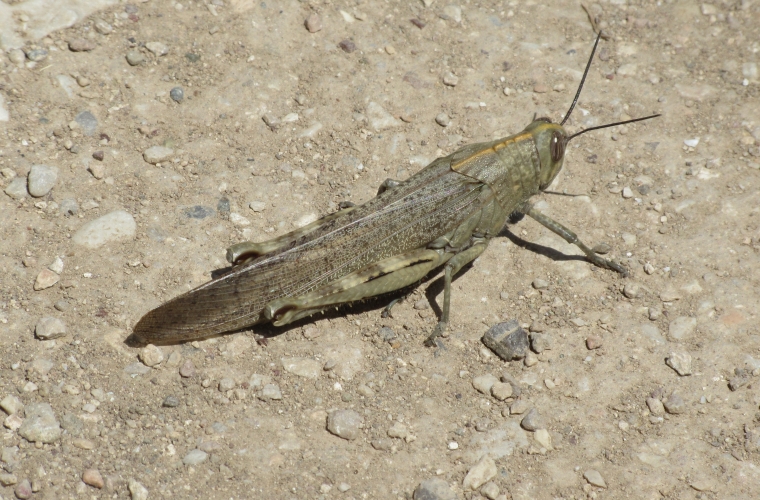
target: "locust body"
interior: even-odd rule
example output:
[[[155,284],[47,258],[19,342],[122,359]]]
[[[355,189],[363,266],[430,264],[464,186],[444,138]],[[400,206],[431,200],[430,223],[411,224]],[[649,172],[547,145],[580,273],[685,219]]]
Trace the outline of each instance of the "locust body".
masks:
[[[448,321],[452,277],[464,266],[482,254],[491,239],[499,232],[512,212],[523,212],[581,248],[595,265],[624,272],[621,266],[600,257],[578,240],[572,232],[539,212],[527,202],[531,197],[546,189],[562,168],[567,141],[571,138],[562,125],[538,118],[516,135],[491,142],[468,145],[445,157],[438,159],[404,182],[386,181],[376,197],[360,206],[348,208],[325,217],[301,229],[264,243],[241,243],[228,249],[228,258],[234,267],[230,272],[171,300],[146,314],[134,327],[133,340],[143,343],[171,343],[203,338],[269,321],[279,326],[334,306],[392,292],[414,284],[436,268],[443,268],[445,276],[443,314],[429,341],[445,331]]]

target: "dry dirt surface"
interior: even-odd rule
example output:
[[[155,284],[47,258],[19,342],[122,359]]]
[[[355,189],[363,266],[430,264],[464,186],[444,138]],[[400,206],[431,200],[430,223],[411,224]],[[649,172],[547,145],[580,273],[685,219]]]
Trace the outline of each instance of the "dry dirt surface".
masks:
[[[113,4],[43,38],[5,49],[0,62],[0,400],[3,413],[0,498],[562,499],[598,498],[749,499],[760,492],[760,337],[758,331],[760,223],[760,110],[757,61],[760,50],[760,1],[545,1],[252,0],[152,1]],[[269,240],[336,210],[340,201],[367,202],[386,177],[402,179],[461,146],[518,133],[537,115],[559,120],[570,105],[594,41],[596,28],[605,32],[568,131],[661,112],[656,120],[587,133],[569,143],[564,169],[548,193],[533,199],[544,212],[571,227],[591,246],[605,244],[630,270],[629,278],[591,265],[571,246],[530,218],[511,224],[453,284],[451,330],[438,349],[422,345],[440,313],[442,278],[434,275],[382,319],[383,300],[344,308],[280,329],[266,327],[182,345],[134,348],[123,343],[140,317],[155,306],[209,280],[213,271],[226,267],[225,250],[231,243]],[[488,327],[515,318],[530,335],[533,350],[522,360],[503,362],[480,342]],[[6,1],[23,28],[23,3]]]

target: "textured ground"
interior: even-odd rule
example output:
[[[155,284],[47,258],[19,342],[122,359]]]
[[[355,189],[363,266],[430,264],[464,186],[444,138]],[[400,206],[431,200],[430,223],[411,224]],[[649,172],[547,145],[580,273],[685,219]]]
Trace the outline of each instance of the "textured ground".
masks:
[[[1,498],[130,497],[149,498],[412,498],[419,483],[418,498],[670,498],[745,499],[760,492],[760,341],[757,325],[760,235],[760,109],[757,62],[760,45],[760,2],[750,0],[717,2],[614,0],[596,3],[513,1],[286,1],[149,2],[115,5],[14,51],[9,44],[0,60],[0,184],[0,257],[0,406],[3,410]],[[440,350],[422,346],[440,311],[442,282],[435,276],[382,320],[379,302],[353,307],[287,328],[255,330],[272,336],[259,344],[253,332],[142,351],[123,344],[137,320],[152,307],[210,279],[233,242],[266,240],[335,210],[339,201],[368,201],[386,177],[403,178],[462,145],[518,133],[536,114],[558,120],[568,108],[595,37],[594,25],[606,30],[569,130],[662,112],[657,120],[585,134],[572,142],[554,191],[576,196],[543,195],[535,200],[544,211],[572,228],[591,246],[603,243],[632,271],[629,278],[592,267],[570,246],[528,218],[508,228],[453,285],[451,333]],[[479,342],[489,326],[513,318],[534,332],[536,351],[524,361],[502,362]],[[23,3],[8,1],[19,31],[25,26]]]

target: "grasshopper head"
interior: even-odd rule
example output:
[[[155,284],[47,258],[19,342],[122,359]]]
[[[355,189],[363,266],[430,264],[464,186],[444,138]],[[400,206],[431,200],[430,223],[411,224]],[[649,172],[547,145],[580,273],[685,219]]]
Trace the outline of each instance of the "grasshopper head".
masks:
[[[553,123],[548,118],[538,118],[525,128],[525,132],[530,133],[533,138],[540,161],[540,167],[539,178],[540,182],[539,187],[541,191],[545,190],[552,182],[562,168],[566,145],[568,141],[568,136],[562,125]]]

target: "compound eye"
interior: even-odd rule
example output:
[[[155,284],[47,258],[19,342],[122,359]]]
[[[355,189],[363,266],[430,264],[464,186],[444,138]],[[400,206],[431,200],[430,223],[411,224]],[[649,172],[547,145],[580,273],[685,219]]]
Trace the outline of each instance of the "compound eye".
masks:
[[[550,150],[552,161],[555,162],[562,160],[565,150],[565,140],[561,133],[555,131],[552,136],[550,146]]]

